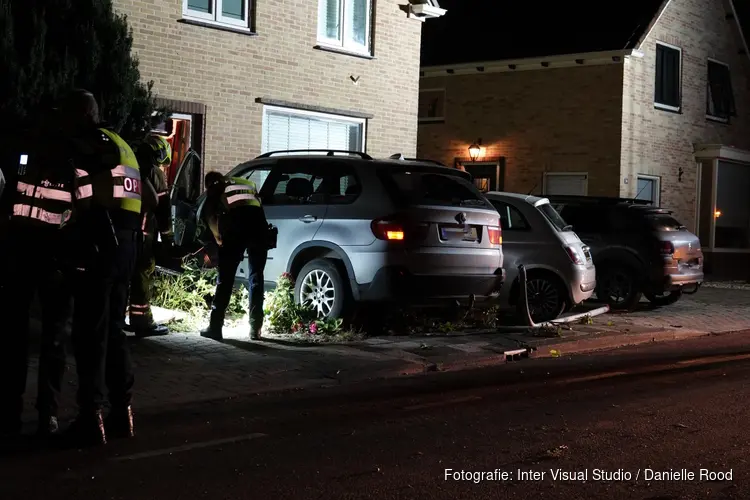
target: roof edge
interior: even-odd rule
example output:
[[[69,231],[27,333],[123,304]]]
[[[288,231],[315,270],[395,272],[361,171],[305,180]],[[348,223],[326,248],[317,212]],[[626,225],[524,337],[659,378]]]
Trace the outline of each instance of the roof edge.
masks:
[[[634,44],[633,48],[639,49],[651,34],[663,15],[672,0],[664,0],[661,5],[656,14],[653,18],[636,43]]]
[[[561,67],[568,67],[577,65],[615,63],[620,63],[625,57],[643,57],[642,53],[633,49],[624,49],[620,50],[565,54],[550,56],[475,62],[428,66],[420,67],[420,73],[421,77],[432,76],[438,76],[456,74],[470,74],[478,72],[496,72],[517,69],[539,69]]]
[[[748,45],[739,16],[738,16],[734,0],[728,0],[731,8],[732,12],[743,46],[746,55],[750,60],[750,52],[748,49]],[[750,20],[746,20],[746,22],[750,22]]]

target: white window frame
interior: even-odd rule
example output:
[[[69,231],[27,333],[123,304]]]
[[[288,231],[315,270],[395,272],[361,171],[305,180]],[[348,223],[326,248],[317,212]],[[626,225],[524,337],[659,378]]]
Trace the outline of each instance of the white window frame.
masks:
[[[244,20],[239,20],[228,17],[222,15],[223,9],[223,0],[209,0],[212,6],[212,13],[205,13],[189,9],[188,0],[183,0],[183,18],[200,21],[212,25],[230,27],[247,31],[251,29],[250,19],[251,9],[250,5],[255,0],[244,0]]]
[[[367,134],[367,119],[312,111],[298,109],[278,106],[264,105],[263,110],[261,146],[260,149],[264,153],[263,147],[267,141],[266,132],[266,125],[268,118],[268,114],[275,111],[283,114],[321,118],[333,121],[346,122],[358,125],[362,127],[362,148],[362,153],[366,152],[367,142],[366,144]]]
[[[548,177],[553,176],[559,177],[566,176],[585,176],[584,191],[584,196],[588,196],[588,192],[589,172],[545,172],[543,178],[543,184],[542,188],[544,195],[543,193],[542,197],[546,195],[548,182]]]
[[[655,207],[660,207],[661,189],[661,177],[653,175],[645,174],[637,174],[636,179],[636,191],[635,196],[639,195],[638,194],[638,180],[641,179],[653,181],[656,193],[656,199],[652,201]]]
[[[683,53],[682,48],[660,41],[656,41],[655,44],[660,45],[669,49],[676,50],[679,52],[678,83],[678,89],[680,106],[677,107],[657,102],[654,94],[654,107],[659,109],[677,112],[682,111],[683,88],[682,73]],[[656,48],[654,54],[654,90],[656,85],[656,76],[657,72],[656,65]]]
[[[707,58],[706,71],[706,94],[707,98],[710,91],[710,82],[708,72],[708,62],[715,63],[726,67],[729,72],[731,79],[731,69],[730,65],[721,61],[711,58]],[[722,123],[729,123],[730,119],[716,116],[706,113],[706,119]],[[733,93],[735,89],[731,89]]]
[[[438,117],[418,117],[419,123],[444,122],[446,118],[446,102],[447,94],[445,88],[428,88],[424,89],[420,89],[419,94],[420,100],[422,93],[434,92],[432,93],[442,92],[443,98],[443,103],[442,116]]]
[[[340,35],[340,40],[336,39],[330,39],[325,36],[325,8],[326,0],[318,0],[317,40],[320,45],[326,47],[333,48],[356,54],[367,55],[372,55],[372,22],[373,16],[374,0],[367,0],[367,10],[365,42],[364,46],[355,45],[347,41],[347,34],[350,29],[346,21],[346,9],[351,0],[340,0],[341,6],[339,15]]]

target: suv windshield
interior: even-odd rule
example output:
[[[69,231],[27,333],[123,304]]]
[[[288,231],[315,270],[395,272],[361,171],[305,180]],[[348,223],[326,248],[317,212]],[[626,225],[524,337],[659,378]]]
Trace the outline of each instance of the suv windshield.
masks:
[[[549,222],[559,231],[569,231],[573,228],[565,222],[565,221],[550,203],[543,203],[537,207],[542,213]]]
[[[677,220],[669,213],[651,213],[646,216],[647,221],[652,228],[657,231],[677,231],[685,229],[687,228]]]
[[[479,191],[461,177],[439,173],[434,171],[413,169],[408,170],[394,169],[383,169],[378,174],[388,191],[395,200],[401,204],[414,205],[418,204],[435,205],[489,207]]]

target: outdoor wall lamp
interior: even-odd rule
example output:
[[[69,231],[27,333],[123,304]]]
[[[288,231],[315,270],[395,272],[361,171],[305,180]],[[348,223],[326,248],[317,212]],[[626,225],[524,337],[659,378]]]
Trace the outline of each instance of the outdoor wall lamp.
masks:
[[[721,210],[715,210],[714,214],[714,218],[719,218],[722,214]]]
[[[474,143],[470,145],[469,150],[469,154],[472,161],[476,161],[476,160],[479,156],[481,153],[481,138]]]

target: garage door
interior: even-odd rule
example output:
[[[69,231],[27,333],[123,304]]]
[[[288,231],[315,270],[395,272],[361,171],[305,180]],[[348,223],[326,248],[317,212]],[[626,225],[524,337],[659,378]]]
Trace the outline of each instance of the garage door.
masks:
[[[587,195],[587,174],[568,174],[564,175],[556,174],[546,174],[545,195],[578,195],[583,196]]]

